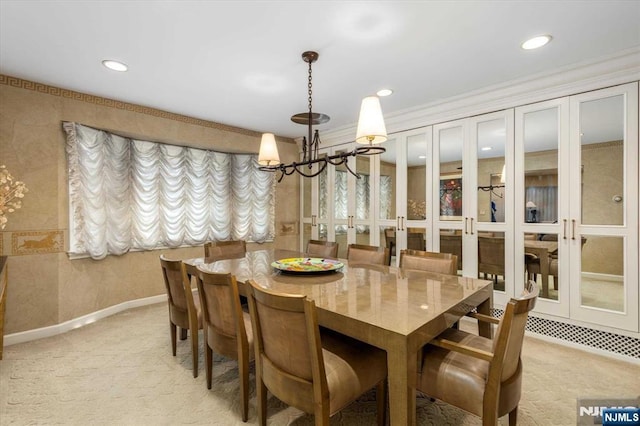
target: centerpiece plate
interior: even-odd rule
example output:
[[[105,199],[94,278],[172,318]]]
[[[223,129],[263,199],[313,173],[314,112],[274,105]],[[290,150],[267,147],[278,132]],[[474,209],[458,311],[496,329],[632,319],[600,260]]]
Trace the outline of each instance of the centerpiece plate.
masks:
[[[311,274],[328,273],[336,271],[344,266],[342,262],[333,259],[313,258],[288,258],[284,259],[281,259],[272,263],[271,266],[279,270],[284,273],[297,274]]]

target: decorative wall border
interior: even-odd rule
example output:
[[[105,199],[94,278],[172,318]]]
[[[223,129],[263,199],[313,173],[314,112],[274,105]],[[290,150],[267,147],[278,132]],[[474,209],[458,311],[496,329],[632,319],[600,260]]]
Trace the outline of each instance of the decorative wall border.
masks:
[[[257,137],[261,137],[261,133],[250,130],[191,117],[166,111],[101,97],[61,88],[6,75],[0,73],[0,84],[60,97],[112,108],[144,114],[165,119],[226,131]],[[292,139],[279,137],[278,140],[282,140],[286,142],[294,143]]]
[[[56,253],[64,251],[64,232],[61,230],[53,231],[35,231],[13,232],[11,237],[12,255],[27,255],[49,253]]]

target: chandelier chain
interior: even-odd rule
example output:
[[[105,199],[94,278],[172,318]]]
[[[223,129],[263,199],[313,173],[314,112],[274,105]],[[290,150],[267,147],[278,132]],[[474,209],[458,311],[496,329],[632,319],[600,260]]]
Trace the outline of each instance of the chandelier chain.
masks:
[[[312,110],[312,64],[310,60],[309,64],[308,75],[308,107],[310,113]]]

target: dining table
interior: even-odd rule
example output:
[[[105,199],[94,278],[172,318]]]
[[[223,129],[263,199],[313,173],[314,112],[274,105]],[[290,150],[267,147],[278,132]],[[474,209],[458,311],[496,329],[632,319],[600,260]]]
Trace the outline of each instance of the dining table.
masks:
[[[283,259],[304,259],[305,255],[296,251],[268,249],[248,252],[241,258],[219,260],[203,258],[188,259],[183,261],[208,272],[231,273],[237,278],[240,294],[247,294],[247,280],[253,280],[261,287],[274,291],[289,294],[303,294],[315,302],[320,326],[333,330],[385,350],[387,355],[390,424],[406,426],[416,424],[416,382],[421,348],[439,334],[458,322],[460,318],[473,310],[491,316],[493,289],[492,281],[420,271],[399,269],[395,267],[351,262],[345,259],[332,260],[332,269],[318,273],[307,273],[303,271],[285,271],[278,267]],[[492,325],[478,322],[479,334],[491,338]]]

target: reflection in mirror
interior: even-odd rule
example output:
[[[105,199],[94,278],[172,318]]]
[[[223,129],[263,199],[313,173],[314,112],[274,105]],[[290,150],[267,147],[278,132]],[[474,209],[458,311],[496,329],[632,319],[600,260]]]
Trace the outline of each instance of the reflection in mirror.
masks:
[[[396,159],[395,155],[396,151],[396,140],[388,140],[385,144],[386,152],[380,155],[380,176],[379,219],[383,219],[396,220]]]
[[[558,279],[559,271],[562,267],[558,260],[558,234],[541,234],[525,233],[524,238],[524,261],[525,279],[535,281],[540,288],[540,297],[553,300],[558,300],[558,295],[559,283]]]
[[[395,265],[396,247],[396,228],[382,225],[384,226],[380,226],[380,237],[379,242],[380,240],[382,246],[389,248],[391,255],[392,259],[391,261],[391,265]]]
[[[346,258],[347,252],[348,240],[347,229],[347,225],[336,225],[334,230],[335,232],[335,240],[338,244],[338,258]]]
[[[420,134],[411,136],[407,138],[407,180],[406,184],[407,202],[407,220],[424,220],[426,217],[426,200],[427,152],[427,142],[424,134]]]
[[[321,223],[317,225],[318,227],[318,239],[321,240],[327,240],[328,234],[328,228],[327,224],[323,223]]]
[[[360,174],[360,178],[356,180],[356,192],[355,196],[356,204],[355,218],[359,220],[366,220],[370,218],[370,199],[371,185],[372,183],[370,177],[370,156],[358,156],[355,158],[356,166],[356,173]]]
[[[426,251],[426,228],[420,227],[407,227],[407,248],[410,249]]]
[[[462,271],[462,265],[463,261],[462,252],[462,231],[453,229],[440,229],[440,253],[450,253],[456,255],[458,260],[458,275],[461,275]]]
[[[558,164],[558,107],[526,113],[524,117],[524,133],[525,171],[524,188],[525,198],[524,221],[528,223],[536,223],[540,222],[555,223],[558,219],[558,178],[557,174]]]
[[[312,214],[312,183],[313,179],[303,178],[303,218],[310,218]]]
[[[624,98],[622,94],[621,95],[580,103],[580,118],[582,181],[582,195],[581,200],[582,216],[581,220],[582,224],[595,225],[624,225],[624,205],[625,201],[623,176],[624,172]]]
[[[506,127],[504,118],[477,123],[477,182],[478,186],[477,207],[477,221],[482,222],[504,222],[505,218],[504,212],[505,208],[504,174],[506,138]]]
[[[505,243],[504,232],[478,232],[478,273],[479,278],[493,280],[494,284],[494,290],[499,291],[505,291],[505,284],[504,280],[505,268]]]
[[[588,235],[583,235],[582,240],[581,273],[580,291],[581,299],[581,305],[621,312],[625,312],[624,287],[624,244],[623,237]]]
[[[440,204],[439,208],[440,216],[440,220],[451,220],[462,221],[462,216],[463,201],[462,194],[462,182],[463,172],[462,168],[463,146],[463,131],[461,126],[439,130],[440,170],[440,183],[439,190]]]
[[[318,218],[324,220],[328,219],[328,198],[327,196],[328,192],[328,188],[327,184],[328,180],[327,175],[328,171],[328,167],[321,172],[318,177],[319,187],[319,195]],[[321,153],[318,157],[325,157],[328,155],[325,153]]]
[[[307,247],[309,240],[312,239],[312,227],[310,223],[304,223],[303,226],[303,243],[302,248]]]

